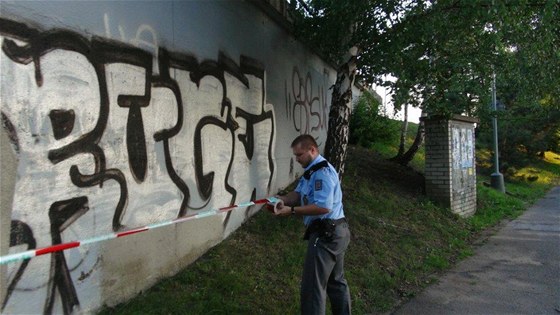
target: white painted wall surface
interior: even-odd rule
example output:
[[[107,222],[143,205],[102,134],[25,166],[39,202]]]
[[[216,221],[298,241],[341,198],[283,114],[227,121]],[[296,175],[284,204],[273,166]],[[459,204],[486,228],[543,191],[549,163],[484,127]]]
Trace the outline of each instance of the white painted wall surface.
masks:
[[[1,131],[2,141],[0,256],[95,237],[265,197],[288,185],[303,171],[292,158],[290,143],[300,133],[312,133],[323,148],[325,142],[331,86],[335,79],[336,72],[256,8],[245,1],[160,1],[138,2],[114,1],[1,1],[0,6],[0,99],[3,127]],[[259,209],[251,207],[129,236],[4,265],[1,269],[2,314],[93,312],[105,304],[112,305],[134,296],[160,279],[174,274],[226,237]]]

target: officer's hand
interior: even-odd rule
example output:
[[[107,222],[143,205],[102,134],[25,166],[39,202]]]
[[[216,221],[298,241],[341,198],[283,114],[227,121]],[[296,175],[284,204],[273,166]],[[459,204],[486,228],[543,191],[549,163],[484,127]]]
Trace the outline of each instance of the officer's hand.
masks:
[[[266,209],[270,212],[275,213],[280,209],[284,207],[284,201],[281,199],[276,197],[276,200],[272,202],[267,202],[266,207]],[[269,200],[271,200],[270,198]]]
[[[273,214],[276,216],[287,216],[291,215],[291,207],[287,206],[283,206],[279,208],[277,208],[277,211]]]

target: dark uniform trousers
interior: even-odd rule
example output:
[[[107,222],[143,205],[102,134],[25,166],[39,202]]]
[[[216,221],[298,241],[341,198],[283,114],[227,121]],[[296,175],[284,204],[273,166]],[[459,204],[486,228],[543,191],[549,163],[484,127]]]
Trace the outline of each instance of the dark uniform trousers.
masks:
[[[325,315],[325,311],[326,295],[329,297],[333,314],[351,314],[351,303],[349,289],[344,274],[343,263],[344,265],[344,255],[350,240],[350,234],[347,222],[337,224],[332,241],[327,241],[320,237],[318,232],[314,232],[309,235],[307,252],[304,265],[301,288],[301,315]]]

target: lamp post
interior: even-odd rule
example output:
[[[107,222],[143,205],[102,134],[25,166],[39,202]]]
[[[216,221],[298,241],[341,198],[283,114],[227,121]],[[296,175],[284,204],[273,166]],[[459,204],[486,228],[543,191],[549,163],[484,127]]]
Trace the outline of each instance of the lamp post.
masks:
[[[494,173],[491,174],[491,187],[505,194],[505,188],[503,175],[499,172],[499,164],[498,141],[497,111],[496,86],[496,76],[494,71],[493,75],[492,88],[492,105],[494,114],[492,119],[493,127],[493,133],[494,155]]]

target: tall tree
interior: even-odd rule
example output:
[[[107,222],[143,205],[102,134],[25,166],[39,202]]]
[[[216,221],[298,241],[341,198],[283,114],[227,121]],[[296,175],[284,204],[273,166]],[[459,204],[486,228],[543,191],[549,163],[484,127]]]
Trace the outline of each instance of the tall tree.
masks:
[[[350,53],[349,60],[340,67],[337,72],[337,79],[333,87],[332,100],[329,115],[327,138],[325,149],[325,155],[332,165],[336,168],[341,179],[344,172],[344,168],[347,150],[346,151],[349,135],[349,126],[351,109],[350,107],[352,100],[352,85],[353,87],[356,71],[356,49]]]
[[[344,172],[344,163],[348,141],[348,128],[351,108],[352,90],[354,79],[357,73],[360,51],[367,48],[362,37],[367,36],[375,29],[376,19],[383,18],[372,11],[375,6],[375,1],[363,0],[349,0],[345,1],[331,0],[299,0],[295,6],[298,10],[294,20],[298,36],[304,37],[314,47],[328,60],[338,65],[337,74],[337,79],[333,87],[325,155],[333,163],[341,178]]]
[[[403,116],[403,120],[401,129],[401,133],[399,143],[399,148],[397,154],[395,158],[397,158],[403,155],[405,151],[406,136],[408,132],[408,104],[404,104]]]
[[[294,20],[298,35],[305,38],[313,46],[328,60],[338,65],[337,74],[337,79],[333,87],[329,117],[327,139],[325,149],[325,156],[337,170],[341,179],[343,174],[349,133],[348,129],[351,109],[352,93],[357,67],[357,54],[360,49],[359,42],[352,38],[357,34],[356,30],[362,18],[358,13],[368,8],[368,1],[340,1],[332,0],[306,1],[300,0],[296,6],[299,10]]]

